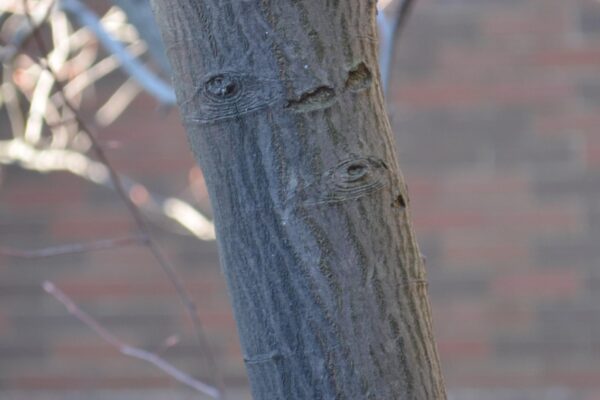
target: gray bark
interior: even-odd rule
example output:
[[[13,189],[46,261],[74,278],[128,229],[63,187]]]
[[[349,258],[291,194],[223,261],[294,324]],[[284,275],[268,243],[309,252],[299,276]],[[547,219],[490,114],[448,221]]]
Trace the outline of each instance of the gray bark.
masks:
[[[192,149],[204,171],[214,209],[222,265],[227,279],[254,399],[310,399],[446,399],[433,337],[423,263],[409,222],[406,187],[400,174],[379,80],[374,0],[153,0],[153,5],[174,73],[174,82],[182,115]]]

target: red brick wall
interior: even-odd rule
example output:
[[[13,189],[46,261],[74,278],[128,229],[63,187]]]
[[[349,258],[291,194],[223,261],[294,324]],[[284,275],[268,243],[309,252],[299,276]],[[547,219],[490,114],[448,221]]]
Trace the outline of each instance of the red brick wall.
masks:
[[[420,0],[398,46],[389,101],[402,166],[409,185],[414,222],[427,260],[436,331],[448,386],[459,399],[596,399],[600,397],[600,138],[600,3],[590,0]],[[149,349],[158,349],[166,337],[179,333],[182,343],[164,352],[164,357],[204,378],[210,374],[201,349],[196,345],[179,301],[150,255],[142,248],[131,247],[102,252],[49,258],[34,261],[0,257],[0,389],[76,389],[84,391],[121,388],[177,388],[181,387],[149,366],[120,356],[42,291],[39,283],[50,278],[124,340]],[[63,173],[40,175],[12,167],[3,169],[0,193],[0,243],[4,246],[29,248],[122,235],[134,226],[115,194]],[[179,195],[194,200],[185,187],[189,168],[193,165],[177,115],[172,111],[166,119],[155,111],[155,104],[145,97],[137,100],[124,118],[99,135],[104,143],[120,142],[108,152],[120,171],[140,180],[158,193]],[[156,223],[154,232],[193,292],[212,347],[231,386],[245,385],[244,373],[215,244],[199,242]]]
[[[448,387],[523,388],[559,386],[580,390],[589,389],[591,398],[600,398],[600,277],[600,154],[598,150],[600,135],[600,3],[592,0],[529,0],[525,1],[489,0],[422,0],[397,49],[395,76],[390,101],[401,161],[411,191],[414,220],[428,264],[436,330]]]

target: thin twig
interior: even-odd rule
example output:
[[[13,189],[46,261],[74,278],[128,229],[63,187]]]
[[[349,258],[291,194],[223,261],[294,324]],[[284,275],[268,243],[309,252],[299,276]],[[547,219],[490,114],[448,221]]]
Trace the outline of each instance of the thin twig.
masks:
[[[0,95],[2,96],[2,100],[6,108],[6,111],[13,135],[17,132],[22,135],[24,131],[25,122],[25,118],[20,107],[18,93],[14,86],[8,81],[6,81],[0,84]],[[3,67],[3,77],[11,76],[13,71],[11,66],[6,63]]]
[[[113,123],[122,113],[126,111],[128,107],[131,103],[141,91],[141,89],[137,83],[131,78],[129,78],[113,93],[103,106],[100,107],[96,113],[96,117],[95,119],[98,124],[102,126],[107,126]]]
[[[132,24],[137,30],[139,35],[147,45],[149,53],[165,75],[171,75],[171,68],[160,33],[160,29],[156,29],[156,24],[149,0],[112,0],[112,2],[120,8],[124,12],[127,17],[128,22]]]
[[[174,366],[156,354],[127,344],[122,341],[104,327],[92,317],[76,305],[73,300],[64,293],[53,283],[46,280],[43,284],[43,289],[66,307],[69,313],[74,316],[101,337],[104,341],[113,346],[123,355],[138,359],[152,364],[171,377],[201,393],[205,394],[215,399],[219,399],[219,390],[192,377]]]
[[[28,259],[42,258],[55,256],[75,254],[93,251],[103,250],[146,243],[147,238],[142,235],[136,235],[110,239],[106,239],[85,243],[76,243],[49,247],[41,249],[31,250],[25,250],[6,248],[0,247],[0,255]]]
[[[31,143],[37,143],[41,140],[43,121],[49,101],[49,96],[57,78],[45,70],[42,70],[38,77],[30,102],[30,107],[24,133],[25,140]],[[68,57],[69,53],[69,42],[62,39],[60,45],[54,47],[52,51],[43,55],[46,60],[53,71],[58,71],[62,68]],[[68,30],[66,16],[63,14],[52,14],[53,22],[51,25],[52,36],[55,40],[59,37],[63,37],[68,36]],[[32,34],[34,37],[39,34],[36,29]]]
[[[84,91],[89,86],[115,70],[119,67],[119,61],[114,55],[110,55],[105,58],[97,62],[74,77],[70,81],[64,85],[65,93],[68,98],[72,98]],[[126,49],[132,56],[137,56],[142,54],[146,48],[142,42],[137,42],[128,46]],[[61,100],[56,104],[58,105],[62,104],[62,97],[54,95],[52,96],[54,100]]]
[[[65,106],[71,110],[81,129],[87,136],[91,143],[93,152],[97,158],[106,168],[117,193],[124,203],[137,226],[139,231],[147,237],[147,246],[175,289],[189,316],[195,333],[201,347],[204,351],[207,359],[212,366],[213,377],[222,393],[223,387],[222,379],[204,333],[198,314],[196,305],[191,298],[186,289],[181,278],[173,266],[164,255],[152,237],[150,229],[140,211],[127,194],[119,176],[107,157],[95,136],[91,131],[77,110],[66,96],[64,92],[64,85],[50,65],[42,58],[42,67],[48,71],[54,78],[56,87],[63,97]],[[46,46],[39,32],[35,31],[33,37],[42,54],[48,54]],[[27,18],[32,23],[29,9],[28,0],[22,0]]]

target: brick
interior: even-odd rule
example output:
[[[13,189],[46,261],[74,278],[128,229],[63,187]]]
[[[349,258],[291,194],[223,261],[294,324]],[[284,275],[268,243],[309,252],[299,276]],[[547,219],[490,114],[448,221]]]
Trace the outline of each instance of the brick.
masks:
[[[17,357],[27,357],[42,358],[47,355],[48,351],[43,345],[37,344],[33,344],[25,346],[16,346],[11,343],[7,343],[0,346],[0,357],[4,360],[13,359]]]
[[[530,141],[528,146],[524,149],[522,162],[530,164],[533,171],[539,170],[545,173],[560,172],[571,170],[579,171],[584,163],[585,152],[583,144],[579,135],[568,135],[570,136],[553,137],[542,140]]]
[[[10,329],[10,323],[9,323],[6,310],[0,309],[0,338],[7,335]]]
[[[64,376],[47,374],[30,375],[17,377],[6,381],[0,381],[0,386],[16,389],[55,390],[63,390],[67,389],[76,390],[86,389],[86,390],[103,388],[108,389],[120,389],[136,387],[148,389],[153,388],[164,388],[170,386],[171,382],[169,378],[164,376],[158,377],[143,377],[127,376],[107,377],[102,374],[97,374],[97,376],[80,377]]]
[[[413,216],[413,223],[417,230],[424,233],[433,232],[438,232],[453,229],[472,229],[481,228],[485,223],[485,217],[481,212],[464,211],[454,212],[450,213],[442,210],[431,210],[426,213],[421,213],[415,212]]]
[[[535,307],[528,305],[516,298],[508,298],[502,301],[495,301],[489,300],[491,303],[488,317],[490,320],[491,329],[495,335],[513,335],[526,336],[532,334],[535,328],[536,315],[536,311]]]
[[[474,10],[480,12],[489,12],[490,8],[495,9],[503,9],[507,7],[523,7],[526,3],[521,0],[432,0],[428,3],[434,4],[440,7],[451,8],[449,9],[456,8],[462,9],[463,6],[469,10]]]
[[[578,4],[579,10],[578,14],[578,18],[579,28],[582,34],[588,36],[592,39],[596,38],[600,36],[600,27],[598,23],[600,20],[600,7],[597,2],[583,1],[579,1]]]
[[[483,358],[489,356],[492,347],[484,341],[453,340],[438,341],[438,347],[441,357],[446,357],[458,360],[477,358]]]
[[[448,300],[436,302],[437,292],[432,292],[433,300],[435,306],[433,310],[435,325],[435,332],[437,337],[441,337],[447,340],[460,341],[482,342],[487,340],[494,331],[493,325],[495,322],[492,318],[491,306],[485,302],[474,302],[467,300]]]
[[[596,370],[592,371],[583,369],[585,370],[552,371],[545,374],[544,379],[550,382],[554,382],[558,385],[562,385],[570,387],[591,388],[597,388],[600,381],[600,371]]]
[[[57,282],[57,284],[62,290],[75,298],[80,299],[116,298],[121,297],[127,298],[134,296],[173,296],[175,292],[172,284],[166,279],[157,279],[149,281],[133,281],[127,282],[120,280],[91,281],[68,278]],[[210,292],[216,290],[217,284],[208,279],[201,279],[192,281],[186,280],[186,287],[193,292],[199,291],[206,292]]]
[[[577,92],[580,99],[584,101],[587,106],[591,108],[598,108],[600,105],[600,84],[596,80],[590,79],[582,79],[577,85]]]
[[[521,54],[516,54],[508,56],[503,52],[494,47],[466,46],[464,43],[459,46],[443,46],[439,51],[438,57],[439,68],[445,74],[452,75],[456,81],[472,84],[487,85],[490,81],[497,82],[511,77],[511,74],[514,70],[515,58],[522,58]],[[465,59],[469,59],[469,63],[465,64]]]
[[[555,6],[551,7],[531,7],[527,10],[521,10],[508,8],[501,10],[482,16],[482,29],[485,34],[497,40],[506,38],[510,39],[514,39],[518,38],[526,43],[535,40],[533,44],[538,47],[546,40],[555,40],[563,35],[568,21],[568,15],[563,12],[563,7]]]
[[[480,41],[478,22],[476,18],[469,18],[469,14],[461,13],[456,14],[436,12],[421,12],[421,8],[417,7],[403,34],[406,39],[402,41],[397,41],[396,45],[394,66],[402,66],[397,71],[398,81],[425,77],[435,72],[440,53],[445,44],[459,44],[463,46],[467,44],[474,44]],[[438,37],[444,37],[447,41],[441,42]],[[437,7],[433,10],[439,11]]]
[[[443,275],[439,273],[434,276],[429,276],[429,292],[434,294],[439,299],[453,299],[457,300],[472,299],[485,295],[489,287],[489,280],[484,272],[472,273],[467,277],[454,274],[446,273]]]
[[[449,77],[441,82],[430,81],[404,85],[398,98],[394,103],[397,108],[409,107],[417,109],[430,109],[440,107],[447,107],[453,109],[461,109],[477,107],[483,104],[499,106],[511,105],[516,106],[527,106],[533,104],[539,106],[550,103],[555,98],[567,98],[573,95],[573,89],[567,85],[553,82],[539,83],[528,81],[517,83],[508,81],[500,83],[485,85],[474,85],[467,82],[455,83]],[[600,51],[597,58],[600,64]]]
[[[547,112],[537,112],[534,119],[534,131],[540,136],[551,136],[564,135],[568,136],[581,133],[589,133],[595,136],[597,127],[600,123],[600,113],[591,111],[587,112],[560,112],[560,110],[550,110]]]
[[[587,347],[586,351],[590,353],[596,353],[600,354],[600,317],[596,303],[590,300],[582,299],[575,299],[568,301],[556,301],[544,303],[537,306],[537,334],[541,341],[581,343]]]
[[[437,33],[427,28],[432,20],[432,18],[415,11],[414,18],[407,24],[404,36],[410,38],[401,45],[397,43],[393,65],[398,66],[403,65],[401,76],[395,75],[391,81],[392,85],[390,89],[391,94],[390,99],[398,95],[395,83],[402,80],[426,77],[434,71],[440,45],[437,39]]]
[[[51,234],[55,239],[74,240],[92,240],[102,238],[118,237],[130,234],[134,225],[129,216],[125,214],[82,214],[76,217],[63,213],[62,217],[58,216],[51,227]]]
[[[509,141],[520,136],[526,131],[528,122],[526,112],[510,107],[501,109],[494,112],[481,108],[470,110],[441,110],[427,112],[423,111],[407,113],[402,119],[397,121],[397,131],[404,133],[398,139],[398,143],[401,163],[406,164],[410,168],[417,168],[421,171],[430,171],[431,176],[442,168],[447,171],[458,172],[468,170],[472,170],[474,166],[481,167],[491,167],[494,163],[489,159],[493,152],[492,142],[496,147],[495,139]]]
[[[407,183],[410,199],[410,203],[414,202],[420,204],[429,204],[439,200],[442,193],[442,183],[434,176],[423,175],[421,176],[412,174]]]
[[[529,249],[527,243],[521,240],[506,238],[499,235],[495,237],[477,232],[473,234],[464,234],[460,235],[456,234],[445,237],[443,243],[443,259],[448,268],[455,270],[462,270],[466,271],[470,268],[478,268],[485,264],[488,267],[496,266],[506,268],[507,265],[522,264],[526,262],[529,258]]]
[[[585,148],[586,153],[585,155],[586,163],[589,168],[597,171],[600,170],[600,140],[596,139],[587,144]]]
[[[13,185],[3,188],[3,195],[1,199],[2,203],[6,206],[14,208],[18,208],[21,212],[28,210],[38,211],[59,205],[66,207],[81,204],[83,191],[80,183],[75,181],[76,178],[71,177],[66,174],[60,173],[58,177],[53,177],[54,184],[59,185],[61,190],[52,190],[52,187],[47,180],[43,182],[39,182],[39,177],[36,179],[28,179],[18,185]],[[41,191],[45,194],[43,196],[39,195]]]
[[[577,390],[561,387],[539,388],[533,388],[529,389],[525,388],[518,389],[510,388],[491,389],[492,388],[462,388],[454,390],[450,389],[449,400],[538,400],[542,399],[547,400],[587,400],[587,398],[580,397],[581,395]]]
[[[536,259],[539,265],[548,266],[561,266],[570,264],[579,265],[585,264],[586,260],[594,259],[600,257],[600,252],[597,237],[586,233],[581,235],[567,235],[554,238],[550,237],[538,239],[533,247],[536,255]]]
[[[563,68],[572,67],[578,68],[587,67],[597,67],[600,63],[600,49],[594,48],[566,48],[559,50],[551,50],[545,51],[532,55],[531,61],[534,65],[538,65],[544,67],[559,67]]]
[[[570,170],[580,170],[584,163],[585,153],[584,146],[581,137],[577,135],[545,136],[543,139],[532,135],[524,135],[511,141],[497,142],[494,147],[494,162],[499,166],[505,168],[521,168],[526,167],[533,171],[541,171],[548,174]]]
[[[600,389],[594,389],[584,393],[582,396],[582,400],[595,400],[600,399]]]
[[[451,175],[443,182],[444,186],[447,191],[451,190],[457,192],[468,193],[473,195],[492,194],[497,195],[503,193],[508,193],[525,191],[528,189],[529,181],[528,176],[500,172],[490,173],[483,171],[471,170],[473,171],[463,171],[459,174]]]
[[[448,210],[442,208],[430,209],[422,209],[417,206],[413,206],[413,222],[417,232],[424,234],[436,233],[450,234],[473,234],[486,228],[492,227],[500,233],[523,236],[530,235],[548,236],[581,234],[585,226],[584,210],[577,205],[563,206],[541,206],[536,208],[532,206],[522,207],[521,209],[497,208],[486,209],[484,204],[479,204],[472,202],[461,207],[456,206]]]
[[[586,266],[588,270],[589,275],[589,279],[587,280],[588,294],[591,298],[600,298],[600,272],[597,271],[596,266],[597,264],[593,263],[591,264],[587,264]],[[596,259],[600,258],[600,257],[596,257]]]
[[[576,297],[583,286],[583,278],[580,272],[570,269],[563,270],[543,270],[532,272],[515,272],[501,275],[494,279],[491,285],[492,293],[495,297],[502,298],[518,298],[524,300],[544,300],[560,298],[572,298]]]
[[[552,174],[538,174],[534,180],[533,188],[540,199],[551,198],[556,200],[561,199],[565,199],[572,200],[576,197],[581,198],[596,198],[600,193],[600,174],[593,171],[584,171],[580,173]]]
[[[72,340],[65,340],[53,343],[52,352],[53,350],[53,356],[61,360],[65,361],[71,358],[78,360],[83,360],[87,359],[92,360],[94,359],[104,363],[106,359],[120,360],[123,356],[115,347],[105,343],[105,342],[98,338],[88,340],[88,343],[80,341],[75,342]]]
[[[455,385],[459,385],[462,387],[483,387],[488,389],[493,388],[517,388],[538,387],[543,385],[543,379],[534,371],[529,371],[525,372],[521,371],[518,373],[514,373],[498,375],[494,374],[485,375],[479,372],[455,378]]]

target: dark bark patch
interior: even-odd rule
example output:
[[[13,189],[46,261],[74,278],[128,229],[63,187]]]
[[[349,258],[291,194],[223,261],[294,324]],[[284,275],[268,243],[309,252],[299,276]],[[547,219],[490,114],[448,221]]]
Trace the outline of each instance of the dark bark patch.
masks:
[[[319,86],[302,94],[296,99],[292,99],[288,101],[285,107],[291,109],[296,112],[306,112],[326,108],[332,105],[335,100],[335,93],[334,89],[328,86]]]
[[[354,67],[348,72],[348,76],[344,86],[348,90],[355,92],[363,90],[371,86],[373,78],[371,71],[365,63],[361,62]]]
[[[399,194],[394,200],[391,205],[393,208],[397,208],[402,209],[406,208],[406,202],[403,195],[401,194]]]

